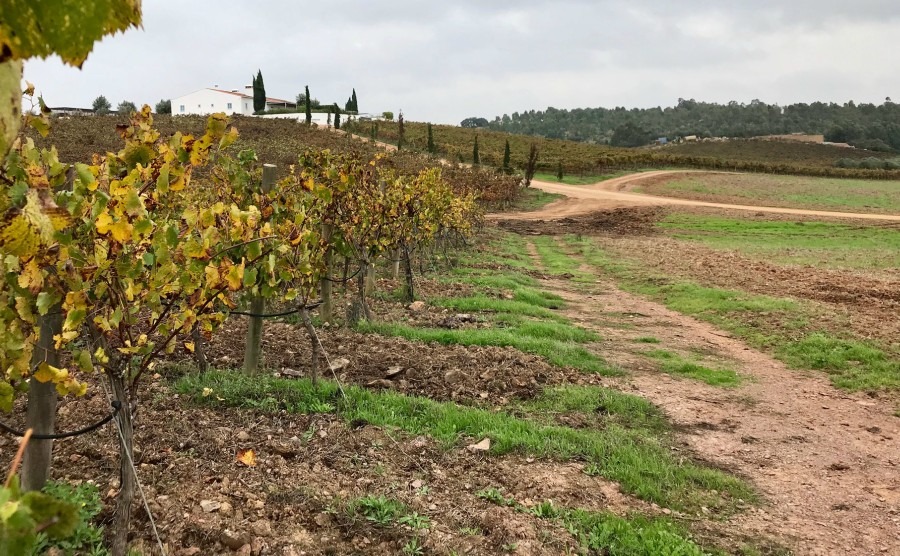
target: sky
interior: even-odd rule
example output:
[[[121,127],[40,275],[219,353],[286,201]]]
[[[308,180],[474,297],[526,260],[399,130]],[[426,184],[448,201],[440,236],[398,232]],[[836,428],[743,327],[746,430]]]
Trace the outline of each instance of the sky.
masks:
[[[313,99],[343,105],[355,87],[361,112],[403,111],[407,120],[454,124],[469,116],[492,118],[503,114],[548,108],[673,106],[681,98],[715,102],[760,100],[780,104],[821,101],[882,103],[886,97],[900,98],[900,76],[893,59],[900,35],[900,13],[893,0],[598,0],[464,0],[441,2],[414,0],[332,0],[326,3],[291,0],[143,0],[143,26],[100,41],[80,71],[55,59],[26,61],[24,73],[51,106],[88,106],[101,93],[115,105],[121,100],[152,104],[206,87],[241,89],[261,69],[268,96],[292,99],[309,84]]]

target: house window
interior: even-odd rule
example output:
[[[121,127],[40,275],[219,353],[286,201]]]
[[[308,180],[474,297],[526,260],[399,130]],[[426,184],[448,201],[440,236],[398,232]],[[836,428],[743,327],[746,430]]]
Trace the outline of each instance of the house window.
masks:
[[[180,112],[183,113],[185,112],[185,105],[180,105]]]
[[[228,103],[227,104],[227,109],[230,110],[232,109],[232,103],[230,102]]]

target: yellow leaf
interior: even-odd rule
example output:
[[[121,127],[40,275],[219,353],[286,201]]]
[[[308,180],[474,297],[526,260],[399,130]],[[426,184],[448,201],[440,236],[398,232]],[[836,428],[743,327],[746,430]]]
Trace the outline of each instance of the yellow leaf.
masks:
[[[230,290],[235,291],[239,290],[241,287],[243,282],[244,268],[245,266],[243,262],[239,265],[232,266],[229,270],[225,278],[228,284]]]
[[[110,226],[112,225],[112,218],[106,210],[105,210],[97,216],[95,223],[95,226],[98,233],[102,235],[109,233]]]
[[[255,467],[257,464],[255,453],[251,448],[247,450],[242,450],[237,453],[237,461],[249,467]]]
[[[42,383],[59,382],[68,378],[68,371],[64,369],[60,369],[51,365],[46,362],[40,364],[38,369],[33,376],[37,381]]]
[[[114,240],[120,243],[125,243],[131,239],[133,230],[133,226],[126,220],[121,220],[113,224],[109,228]]]
[[[187,351],[191,353],[195,353],[195,346],[194,342],[184,342],[184,346]]]
[[[211,388],[205,387],[202,392],[202,397],[209,397],[213,392],[213,390]]]
[[[18,283],[19,287],[27,289],[35,293],[39,292],[42,288],[43,284],[43,274],[36,260],[32,258],[21,270],[18,277]]]
[[[211,263],[205,267],[205,272],[207,287],[211,289],[215,289],[221,284],[221,280],[219,275],[219,271],[217,267]]]

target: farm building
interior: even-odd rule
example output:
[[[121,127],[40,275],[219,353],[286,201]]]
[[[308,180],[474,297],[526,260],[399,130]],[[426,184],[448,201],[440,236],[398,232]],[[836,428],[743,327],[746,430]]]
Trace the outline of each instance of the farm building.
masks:
[[[241,90],[235,89],[231,90],[221,89],[217,87],[198,90],[183,96],[172,99],[172,115],[206,115],[218,112],[223,112],[230,114],[252,115],[254,113],[252,87],[248,86]],[[296,104],[290,101],[276,98],[266,98],[266,109],[283,108],[295,108]]]

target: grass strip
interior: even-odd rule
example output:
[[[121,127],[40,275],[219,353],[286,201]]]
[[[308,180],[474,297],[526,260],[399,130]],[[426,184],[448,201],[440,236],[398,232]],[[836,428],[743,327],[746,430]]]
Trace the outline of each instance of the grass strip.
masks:
[[[564,240],[590,264],[614,276],[623,289],[656,299],[671,309],[712,323],[743,339],[755,347],[769,350],[779,359],[794,369],[812,369],[826,372],[835,386],[851,391],[900,390],[900,360],[873,344],[853,339],[843,338],[815,329],[810,324],[815,318],[814,312],[796,301],[738,291],[707,287],[688,281],[671,282],[668,278],[653,276],[633,264],[613,259],[589,239],[567,236]]]
[[[321,380],[316,388],[307,379],[291,380],[232,372],[214,371],[183,377],[176,384],[176,390],[196,403],[211,406],[223,405],[274,413],[286,412],[303,414],[322,413],[325,407],[351,422],[365,422],[376,426],[395,428],[413,435],[427,434],[451,448],[464,439],[491,438],[491,453],[498,454],[517,452],[555,460],[583,460],[593,463],[604,477],[619,483],[624,491],[649,501],[681,511],[697,511],[702,507],[730,510],[735,499],[751,500],[755,497],[747,484],[721,471],[704,467],[674,454],[655,437],[614,424],[598,430],[545,425],[498,411],[492,411],[405,395],[390,391],[377,392],[354,386],[344,386],[346,398],[342,398],[337,383]]]
[[[411,340],[425,342],[435,342],[446,345],[511,347],[524,352],[544,357],[552,364],[564,367],[571,367],[582,371],[597,373],[608,376],[618,375],[619,371],[611,367],[603,360],[582,347],[572,343],[577,339],[591,339],[590,332],[572,327],[559,327],[553,329],[554,333],[539,337],[527,335],[527,332],[538,334],[537,330],[551,330],[547,328],[541,328],[542,323],[531,323],[517,327],[501,329],[439,329],[419,328],[393,323],[363,322],[358,327],[359,332],[376,333],[388,336],[402,337]]]
[[[660,371],[668,374],[686,377],[703,382],[712,386],[733,387],[741,384],[741,378],[735,371],[728,369],[713,369],[682,357],[677,354],[664,350],[655,350],[644,354],[660,362]]]

